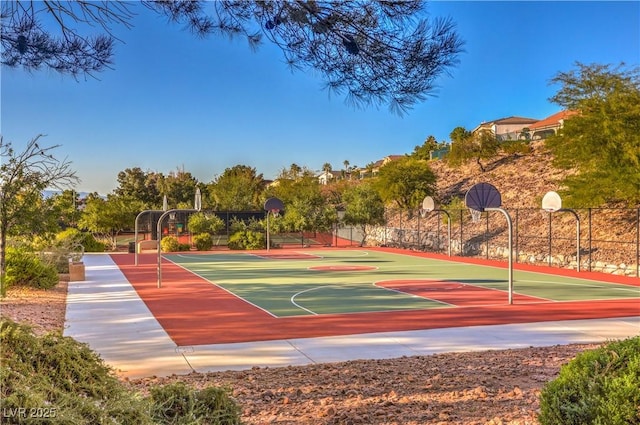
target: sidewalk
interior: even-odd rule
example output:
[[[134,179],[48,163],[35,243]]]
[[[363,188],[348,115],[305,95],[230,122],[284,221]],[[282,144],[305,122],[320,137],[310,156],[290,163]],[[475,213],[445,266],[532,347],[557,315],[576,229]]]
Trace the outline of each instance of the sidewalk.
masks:
[[[122,273],[107,254],[87,254],[84,258],[87,281],[69,282],[65,329],[64,334],[87,344],[101,355],[104,360],[121,374],[132,378],[148,376],[163,376],[186,373],[249,369],[255,366],[272,367],[364,359],[379,359],[449,352],[517,348],[575,343],[588,343],[625,338],[640,334],[640,316],[625,318],[570,321],[439,329],[272,341],[177,347],[152,315]]]

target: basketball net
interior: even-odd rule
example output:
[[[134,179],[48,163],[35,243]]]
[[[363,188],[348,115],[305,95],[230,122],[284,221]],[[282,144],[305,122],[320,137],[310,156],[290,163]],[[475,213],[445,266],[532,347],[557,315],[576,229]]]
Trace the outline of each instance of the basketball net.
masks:
[[[269,211],[271,212],[271,213],[275,218],[279,217],[280,211],[279,209],[273,209]]]
[[[471,208],[469,208],[469,210],[471,214],[472,221],[473,223],[477,223],[479,222],[481,218],[482,212]]]
[[[423,218],[425,218],[427,215],[429,211],[425,209],[421,209],[423,208],[419,209],[420,216]]]

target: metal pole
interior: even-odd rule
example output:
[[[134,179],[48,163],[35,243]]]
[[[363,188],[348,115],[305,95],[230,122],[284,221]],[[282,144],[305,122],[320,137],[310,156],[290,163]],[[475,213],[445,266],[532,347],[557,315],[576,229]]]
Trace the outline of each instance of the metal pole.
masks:
[[[519,226],[519,208],[514,211],[516,212],[515,221],[515,232],[514,236],[515,242],[515,262],[518,263],[519,259],[519,242],[518,244],[519,238],[518,230]]]
[[[139,221],[140,217],[145,213],[164,212],[164,210],[145,210],[141,212],[136,216],[134,227],[134,241],[135,245],[134,254],[135,252],[134,259],[135,257],[134,265],[138,267],[138,252],[137,245]]]
[[[436,235],[437,251],[435,252],[439,252],[440,243],[439,245],[440,234],[439,230],[440,226],[440,210],[436,210],[438,213],[437,217],[437,221],[436,230],[437,230]]]
[[[637,209],[636,228],[636,277],[640,278],[640,208]]]
[[[157,288],[161,288],[162,284],[161,254],[162,225],[163,219],[171,213],[182,212],[196,212],[200,210],[194,209],[173,209],[164,212],[160,217],[157,224],[157,233],[158,237],[157,244]]]
[[[589,271],[591,271],[591,208],[589,208]]]
[[[420,220],[422,215],[421,211],[418,212],[417,223],[417,249],[421,249],[420,226],[421,220]]]
[[[447,223],[448,243],[448,256],[451,256],[451,218],[449,212],[445,210],[438,210],[439,214],[441,212],[447,215]],[[439,215],[438,218],[439,220]]]
[[[577,248],[576,249],[577,267],[577,271],[580,272],[581,265],[580,248],[580,222],[579,217],[575,217],[577,218],[576,223],[576,244]]]
[[[508,302],[510,305],[513,304],[513,247],[512,236],[513,230],[512,221],[507,211],[501,208],[485,208],[485,211],[498,211],[502,212],[505,217],[507,221],[508,227],[508,247],[509,251],[508,268]]]
[[[267,252],[269,252],[270,246],[270,239],[269,220],[269,211],[266,211],[266,242],[267,248],[266,246]]]
[[[549,241],[548,246],[548,265],[552,267],[552,262],[551,258],[552,252],[552,212],[549,212],[548,215],[549,218],[548,223],[548,237]]]
[[[489,230],[489,213],[487,213],[486,218],[486,224],[484,238],[485,238],[486,258],[487,259],[489,259],[489,240],[488,236]]]
[[[460,255],[462,256],[464,255],[463,242],[463,211],[461,208],[460,213]]]
[[[581,263],[580,254],[580,218],[576,211],[572,209],[560,209],[559,211],[565,212],[569,212],[573,214],[576,220],[576,253],[577,267],[577,271],[580,272],[580,261]]]

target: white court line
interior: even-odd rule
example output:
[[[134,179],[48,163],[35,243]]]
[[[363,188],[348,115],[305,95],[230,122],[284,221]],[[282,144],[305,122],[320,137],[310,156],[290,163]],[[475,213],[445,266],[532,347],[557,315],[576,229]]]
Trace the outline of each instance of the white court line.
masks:
[[[325,286],[321,286],[307,289],[299,292],[295,294],[290,298],[290,302],[295,306],[313,315],[317,315],[319,314],[315,312],[302,306],[295,302],[295,298],[299,295],[315,290],[320,289],[331,287],[334,285],[323,285]]]

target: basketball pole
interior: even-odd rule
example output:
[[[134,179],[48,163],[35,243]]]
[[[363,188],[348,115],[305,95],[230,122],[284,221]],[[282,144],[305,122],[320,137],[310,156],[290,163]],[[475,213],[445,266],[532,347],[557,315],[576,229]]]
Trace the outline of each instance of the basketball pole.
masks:
[[[162,286],[161,250],[162,228],[162,223],[165,218],[170,214],[180,212],[184,212],[188,213],[193,212],[199,212],[199,209],[170,209],[172,210],[165,211],[160,217],[157,224],[157,266],[156,264],[157,272],[157,288],[161,288]]]
[[[510,216],[507,211],[501,208],[492,208],[488,207],[483,209],[486,211],[498,211],[502,213],[505,217],[507,221],[508,227],[508,248],[509,252],[508,259],[508,303],[509,305],[513,304],[513,259],[512,236],[513,230],[512,221]]]
[[[266,248],[267,252],[269,252],[270,246],[270,236],[269,223],[269,219],[270,211],[267,210],[266,213]]]
[[[162,213],[166,210],[144,210],[137,215],[134,224],[134,244],[135,242],[134,251],[134,265],[138,267],[138,238],[139,220],[144,214],[149,213],[158,213],[158,212]]]

